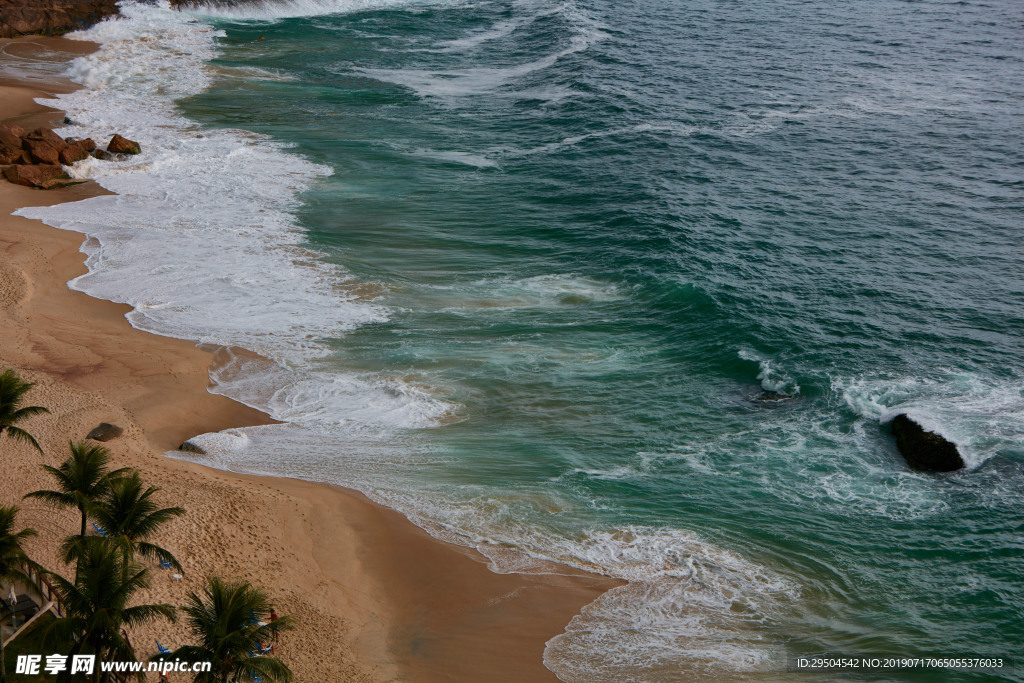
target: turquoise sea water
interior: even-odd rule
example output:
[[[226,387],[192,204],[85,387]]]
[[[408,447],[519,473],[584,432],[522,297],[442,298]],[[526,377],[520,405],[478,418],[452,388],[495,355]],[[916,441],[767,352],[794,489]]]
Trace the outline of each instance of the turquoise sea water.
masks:
[[[218,208],[260,225],[264,197],[293,181],[295,194],[273,205],[297,228],[284,250],[323,269],[309,288],[286,289],[239,318],[284,309],[315,354],[276,354],[272,342],[179,331],[180,335],[250,347],[277,361],[273,368],[234,364],[221,378],[226,390],[301,427],[236,433],[219,460],[223,466],[327,480],[360,488],[446,537],[481,546],[500,570],[539,570],[533,560],[554,559],[631,581],[591,606],[547,649],[546,664],[567,681],[773,680],[785,674],[787,652],[917,656],[1018,655],[1024,642],[1024,119],[1024,9],[1012,0],[649,2],[493,0],[352,4],[307,0],[195,13],[178,30],[212,34],[202,86],[179,94],[162,77],[199,147],[219,131],[251,131],[278,156],[253,159],[239,142],[210,182],[225,188]],[[885,424],[904,410],[959,443],[970,465],[965,472],[930,476],[907,470]],[[891,671],[849,680],[1024,680],[1020,671],[990,672]],[[222,277],[234,287],[266,292],[267,268]],[[314,317],[348,321],[333,328],[303,328]],[[284,158],[311,161],[297,171],[281,170]],[[166,304],[152,291],[144,299],[154,311]],[[791,398],[762,401],[769,389]]]

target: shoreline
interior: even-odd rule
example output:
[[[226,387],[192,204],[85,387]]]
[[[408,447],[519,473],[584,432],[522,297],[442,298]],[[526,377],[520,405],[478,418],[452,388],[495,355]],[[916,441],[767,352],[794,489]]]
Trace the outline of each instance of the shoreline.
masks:
[[[198,433],[273,422],[266,414],[207,391],[213,355],[189,341],[155,335],[132,328],[124,316],[131,308],[68,289],[66,282],[85,271],[81,235],[9,214],[18,207],[80,200],[106,192],[92,181],[68,188],[40,192],[0,181],[0,318],[7,333],[0,342],[0,367],[11,367],[38,385],[28,396],[31,403],[49,406],[53,414],[32,419],[27,426],[43,445],[46,457],[6,441],[2,446],[8,466],[0,476],[0,487],[11,502],[46,483],[38,464],[63,461],[67,438],[79,439],[101,420],[124,426],[124,436],[107,443],[117,465],[139,468],[147,482],[162,488],[160,503],[185,507],[186,515],[169,524],[161,540],[185,565],[185,579],[175,582],[155,568],[149,597],[177,604],[210,573],[250,580],[267,590],[281,612],[295,617],[296,629],[283,638],[280,654],[292,667],[298,682],[325,677],[355,681],[557,681],[541,661],[546,641],[560,633],[581,608],[620,582],[567,569],[565,575],[494,574],[478,551],[437,540],[398,513],[344,488],[292,479],[238,474],[167,457],[163,453]],[[62,114],[32,100],[77,87],[59,77],[0,77],[0,119],[30,128],[59,121]],[[49,553],[74,516],[23,503],[22,523],[40,530],[30,549],[46,567],[60,567]],[[65,60],[94,48],[94,44],[60,38],[29,38],[0,40],[0,70],[17,65],[10,46],[31,54],[32,46]],[[140,659],[151,654],[153,637],[174,648],[182,644],[182,628],[165,623],[133,635]]]

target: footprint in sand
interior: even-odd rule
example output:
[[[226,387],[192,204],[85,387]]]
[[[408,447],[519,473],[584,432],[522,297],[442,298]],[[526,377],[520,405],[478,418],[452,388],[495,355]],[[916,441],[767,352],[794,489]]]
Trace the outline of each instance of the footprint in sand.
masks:
[[[29,282],[21,270],[11,266],[0,263],[0,309],[6,310],[16,307],[28,297],[29,291]]]

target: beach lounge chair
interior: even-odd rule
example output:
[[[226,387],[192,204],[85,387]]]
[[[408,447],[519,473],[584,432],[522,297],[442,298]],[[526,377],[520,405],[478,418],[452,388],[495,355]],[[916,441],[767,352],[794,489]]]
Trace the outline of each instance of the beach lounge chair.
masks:
[[[102,527],[94,522],[91,523],[93,527],[100,536],[105,537],[108,535],[108,532]]]
[[[257,654],[261,656],[270,654],[273,650],[273,645],[271,644],[264,646],[258,642],[256,644],[256,652],[253,654]]]
[[[4,618],[11,617],[11,625],[17,627],[18,622],[23,623],[32,618],[38,610],[39,606],[32,597],[26,594],[22,594],[17,597],[16,602],[12,605],[9,600],[3,602],[5,611]]]
[[[160,654],[167,655],[171,654],[171,650],[160,643],[160,641],[155,639],[156,644]]]
[[[160,565],[162,569],[169,569],[172,567],[172,563],[169,561],[165,559],[161,559],[160,561]]]

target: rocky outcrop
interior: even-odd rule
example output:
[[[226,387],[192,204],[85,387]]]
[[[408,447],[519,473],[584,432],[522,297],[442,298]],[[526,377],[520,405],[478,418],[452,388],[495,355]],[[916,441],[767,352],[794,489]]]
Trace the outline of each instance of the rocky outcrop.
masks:
[[[22,164],[7,166],[3,172],[6,179],[10,182],[21,185],[42,189],[50,189],[76,183],[64,171],[60,165],[38,164],[28,165]]]
[[[105,442],[121,436],[123,433],[124,429],[114,424],[102,422],[85,437],[88,439]]]
[[[60,150],[41,140],[37,140],[25,139],[23,143],[24,150],[29,153],[30,161],[35,164],[47,164],[56,165],[60,163],[59,158]]]
[[[0,39],[32,34],[57,35],[87,27],[109,16],[117,14],[117,0],[0,0]],[[189,0],[170,0],[170,4],[174,7],[200,4]]]
[[[40,128],[28,133],[16,126],[0,126],[0,165],[11,164],[3,169],[3,175],[11,182],[31,187],[48,189],[73,183],[60,164],[71,165],[90,156],[103,160],[124,160],[127,154],[137,154],[141,152],[140,144],[114,134],[110,146],[114,148],[114,153],[97,149],[95,142],[89,138],[78,140],[71,138],[63,139],[49,128]]]
[[[920,425],[905,414],[900,414],[894,418],[891,428],[900,452],[911,467],[918,470],[934,472],[947,472],[962,469],[965,464],[955,444],[936,433],[927,431]]]
[[[29,34],[57,35],[88,26],[106,17],[117,13],[116,0],[3,0],[0,4],[0,38],[6,38]]]
[[[0,163],[5,164],[15,163],[21,159],[23,151],[22,144],[22,139],[26,133],[24,130],[16,126],[0,126]]]
[[[139,143],[125,138],[118,134],[114,134],[107,146],[107,151],[113,154],[137,154],[141,153],[141,147]]]

